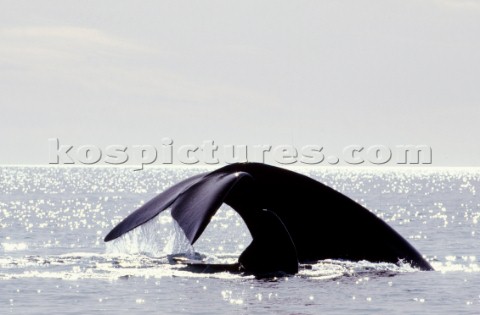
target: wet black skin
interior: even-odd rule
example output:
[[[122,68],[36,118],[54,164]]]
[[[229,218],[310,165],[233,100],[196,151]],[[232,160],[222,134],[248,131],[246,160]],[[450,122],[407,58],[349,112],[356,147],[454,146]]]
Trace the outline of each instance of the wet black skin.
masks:
[[[167,190],[150,201],[129,216],[117,226],[104,238],[106,242],[118,237],[151,219],[167,208],[172,208],[172,215],[181,227],[192,244],[198,239],[221,204],[226,203],[239,213],[250,232],[253,240],[239,258],[239,265],[242,270],[258,275],[274,272],[284,272],[290,274],[298,273],[298,264],[309,263],[324,259],[340,259],[354,261],[389,262],[393,263],[406,262],[421,270],[434,270],[431,266],[413,246],[387,224],[368,210],[344,195],[309,177],[285,169],[258,163],[235,163],[208,173],[201,174],[185,180]]]

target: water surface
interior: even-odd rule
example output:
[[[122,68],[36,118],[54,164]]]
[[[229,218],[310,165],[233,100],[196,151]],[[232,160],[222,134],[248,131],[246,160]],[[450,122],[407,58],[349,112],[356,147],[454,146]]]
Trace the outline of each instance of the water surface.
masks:
[[[200,172],[201,168],[172,167],[150,168],[135,173],[131,168],[85,167],[12,167],[0,167],[0,309],[0,314],[68,314],[103,313],[127,314],[136,313],[175,314],[247,313],[310,314],[378,314],[393,313],[478,314],[480,310],[480,267],[478,263],[480,200],[475,191],[480,188],[480,169],[447,169],[305,168],[297,170],[315,178],[346,194],[384,219],[426,256],[436,270],[432,272],[420,272],[405,264],[398,266],[394,264],[327,260],[318,262],[311,270],[303,270],[296,276],[265,280],[226,273],[208,274],[191,272],[169,261],[169,254],[181,252],[192,254],[199,253],[209,262],[234,262],[251,240],[247,229],[237,214],[226,206],[222,207],[194,247],[189,247],[180,231],[167,213],[143,227],[112,243],[104,244],[103,238],[120,220],[149,199],[180,180]]]

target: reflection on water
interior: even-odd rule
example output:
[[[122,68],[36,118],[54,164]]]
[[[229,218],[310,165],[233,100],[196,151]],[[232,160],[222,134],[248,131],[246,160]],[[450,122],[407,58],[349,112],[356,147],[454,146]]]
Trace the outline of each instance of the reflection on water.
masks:
[[[367,207],[388,222],[426,256],[436,270],[432,272],[420,272],[405,264],[396,264],[326,260],[302,269],[296,276],[263,280],[225,272],[203,274],[189,271],[172,260],[170,254],[182,253],[194,259],[201,258],[210,263],[234,263],[251,240],[249,233],[239,216],[226,206],[221,208],[194,247],[189,245],[184,235],[167,212],[115,241],[105,244],[102,239],[110,229],[134,209],[172,184],[199,171],[192,168],[152,168],[139,173],[127,168],[37,167],[2,167],[0,174],[0,313],[56,313],[115,312],[119,314],[146,311],[176,314],[181,313],[298,313],[307,314],[324,313],[353,314],[397,312],[464,313],[477,314],[480,307],[480,271],[478,259],[480,200],[476,192],[480,185],[480,171],[475,169],[419,169],[413,170],[314,168],[305,168],[301,171],[341,191]]]

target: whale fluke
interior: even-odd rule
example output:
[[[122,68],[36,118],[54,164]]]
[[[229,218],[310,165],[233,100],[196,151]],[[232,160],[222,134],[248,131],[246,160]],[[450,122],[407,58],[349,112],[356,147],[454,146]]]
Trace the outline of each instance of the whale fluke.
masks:
[[[239,257],[240,269],[252,274],[259,275],[280,272],[294,274],[298,272],[298,264],[313,262],[324,259],[367,260],[373,262],[385,262],[398,263],[402,261],[422,270],[434,270],[416,249],[386,223],[368,210],[344,195],[309,177],[284,169],[260,163],[236,163],[221,168],[214,171],[193,176],[173,186],[146,203],[119,223],[105,238],[106,243],[147,222],[170,207],[172,216],[183,230],[192,245],[196,242],[222,203],[228,204],[241,216],[252,236],[252,242]]]

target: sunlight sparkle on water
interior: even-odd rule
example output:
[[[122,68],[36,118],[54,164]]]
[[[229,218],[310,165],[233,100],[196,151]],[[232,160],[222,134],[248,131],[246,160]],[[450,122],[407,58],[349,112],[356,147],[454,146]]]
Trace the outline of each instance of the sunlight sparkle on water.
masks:
[[[480,198],[476,192],[480,186],[480,171],[464,170],[399,170],[304,168],[302,172],[338,189],[387,221],[416,247],[432,264],[437,272],[419,272],[407,264],[393,264],[328,260],[318,262],[294,276],[263,281],[247,276],[228,273],[208,274],[190,272],[169,260],[172,253],[182,253],[214,263],[233,263],[252,240],[240,216],[227,207],[222,207],[193,248],[185,240],[185,236],[175,230],[175,223],[167,213],[143,227],[114,242],[105,244],[102,237],[127,215],[170,185],[196,173],[198,169],[182,169],[154,168],[136,173],[127,168],[52,168],[6,167],[0,173],[0,227],[2,231],[0,238],[0,290],[7,313],[22,313],[34,307],[43,313],[60,313],[66,306],[89,314],[95,306],[120,314],[133,305],[141,311],[175,313],[182,307],[188,312],[210,313],[212,307],[223,313],[250,311],[254,313],[269,311],[274,313],[335,312],[341,304],[345,313],[358,314],[361,308],[366,313],[386,314],[396,305],[401,305],[403,311],[414,314],[429,312],[438,314],[467,313],[476,314],[480,305],[480,268],[476,252],[479,242]],[[308,308],[298,306],[301,300]]]

